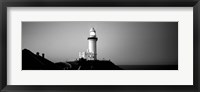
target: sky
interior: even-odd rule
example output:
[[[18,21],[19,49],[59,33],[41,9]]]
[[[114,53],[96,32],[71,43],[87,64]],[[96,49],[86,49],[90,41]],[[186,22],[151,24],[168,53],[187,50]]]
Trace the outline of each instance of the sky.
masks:
[[[98,38],[97,45],[97,59],[101,60],[104,59],[111,60],[114,64],[119,65],[178,65],[178,22],[119,22],[105,21],[107,22],[99,21],[68,21],[64,22],[22,22],[22,49],[28,49],[33,52],[36,53],[36,52],[45,53],[45,58],[46,58],[53,62],[59,62],[72,61],[79,58],[79,52],[85,52],[88,48],[88,42],[87,38],[89,37],[89,31],[93,26],[96,31],[96,34]]]

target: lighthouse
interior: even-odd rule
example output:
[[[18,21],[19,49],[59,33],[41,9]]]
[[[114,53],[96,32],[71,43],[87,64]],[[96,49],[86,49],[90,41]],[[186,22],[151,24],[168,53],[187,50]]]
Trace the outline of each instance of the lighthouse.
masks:
[[[96,32],[94,28],[91,28],[89,32],[88,43],[88,53],[90,54],[88,58],[91,60],[97,60],[97,42],[98,38],[96,36]]]

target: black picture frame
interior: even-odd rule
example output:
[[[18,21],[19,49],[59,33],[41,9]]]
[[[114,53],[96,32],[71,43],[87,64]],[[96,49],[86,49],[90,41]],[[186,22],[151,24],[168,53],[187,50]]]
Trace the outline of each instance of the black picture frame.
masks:
[[[199,59],[198,55],[200,51],[199,46],[200,32],[198,32],[200,28],[200,17],[199,19],[200,13],[200,0],[1,0],[0,3],[0,57],[0,88],[1,92],[36,92],[34,91],[41,92],[67,92],[95,92],[93,91],[100,92],[108,92],[112,91],[117,92],[199,92],[200,90],[200,76]],[[194,42],[193,46],[194,46],[193,52],[194,70],[194,77],[193,79],[194,85],[190,86],[171,85],[165,86],[167,85],[140,85],[142,86],[136,85],[132,86],[122,85],[117,86],[113,85],[89,85],[85,86],[81,85],[76,86],[70,85],[65,86],[57,85],[47,86],[49,85],[7,85],[7,7],[26,7],[68,7],[66,6],[74,7],[128,7],[193,7],[193,32]]]

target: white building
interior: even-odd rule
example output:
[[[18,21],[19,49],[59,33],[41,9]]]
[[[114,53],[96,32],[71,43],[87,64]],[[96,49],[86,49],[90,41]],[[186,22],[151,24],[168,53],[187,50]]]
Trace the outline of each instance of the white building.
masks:
[[[88,48],[87,52],[79,52],[79,58],[83,58],[89,60],[97,60],[97,42],[98,38],[96,36],[96,32],[94,28],[91,28],[89,32],[91,32],[88,34],[90,34],[88,38]]]

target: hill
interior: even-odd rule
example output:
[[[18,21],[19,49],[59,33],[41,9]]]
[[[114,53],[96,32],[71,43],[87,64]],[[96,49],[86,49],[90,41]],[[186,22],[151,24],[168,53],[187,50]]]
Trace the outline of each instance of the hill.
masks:
[[[54,63],[51,61],[47,59],[43,56],[40,56],[38,51],[38,54],[34,54],[34,53],[27,49],[23,49],[22,52],[22,70],[121,70],[121,68],[120,68],[110,61],[108,60],[87,60],[81,59],[73,61],[66,62],[62,62]]]
[[[22,70],[57,70],[60,68],[58,67],[54,64],[54,63],[49,60],[48,60],[45,58],[39,55],[37,55],[33,53],[29,50],[27,49],[23,49],[22,52]]]

